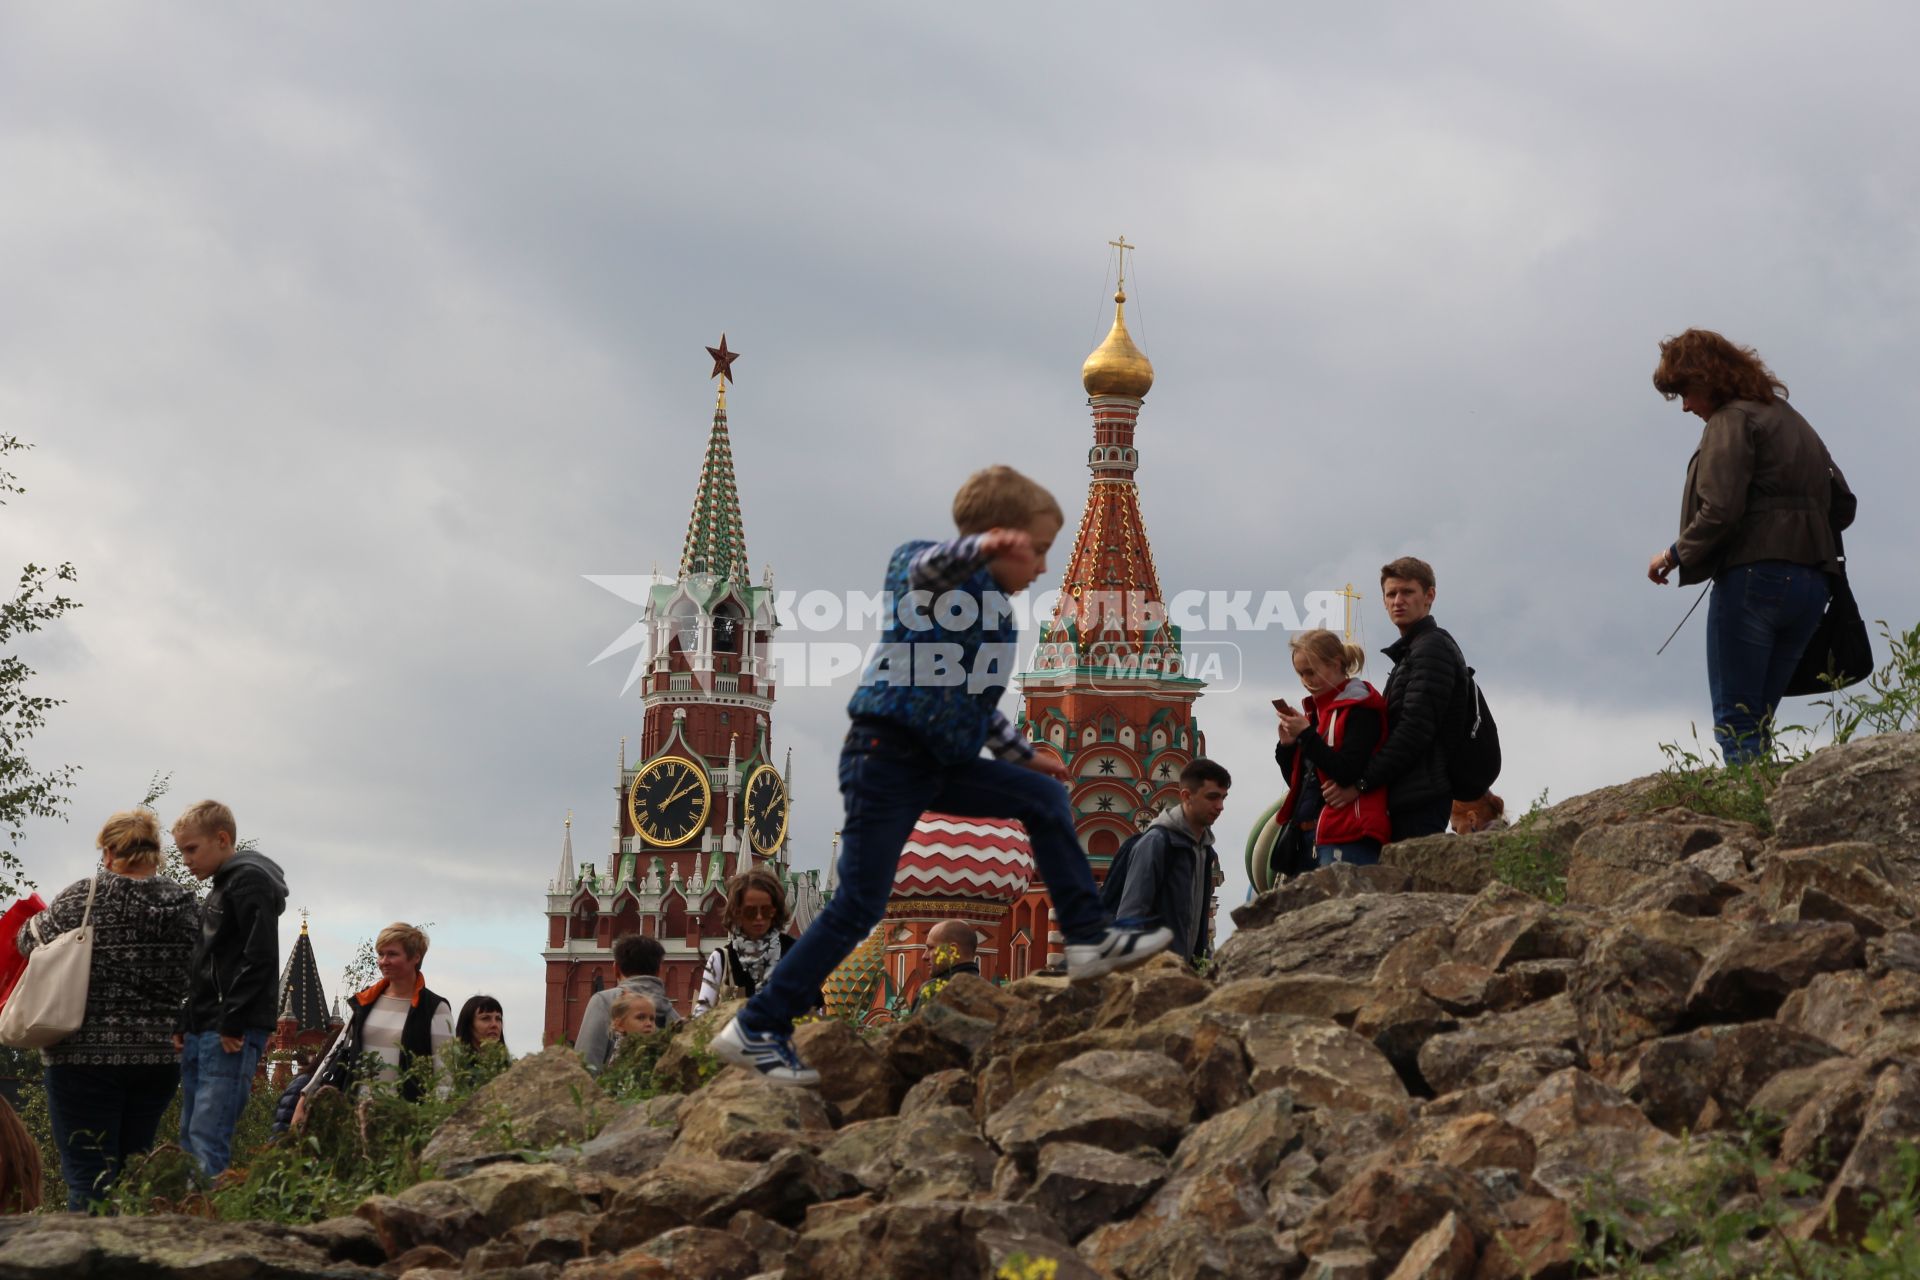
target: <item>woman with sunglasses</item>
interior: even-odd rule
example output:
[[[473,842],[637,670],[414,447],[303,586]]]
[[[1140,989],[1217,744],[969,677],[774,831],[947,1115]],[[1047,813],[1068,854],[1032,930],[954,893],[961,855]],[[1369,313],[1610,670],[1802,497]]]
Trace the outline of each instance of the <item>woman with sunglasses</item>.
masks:
[[[752,996],[796,940],[783,931],[789,917],[785,893],[776,875],[764,868],[755,868],[732,878],[728,884],[724,921],[730,940],[708,954],[693,1014],[697,1017],[725,1001]],[[817,999],[816,1009],[825,1003]]]

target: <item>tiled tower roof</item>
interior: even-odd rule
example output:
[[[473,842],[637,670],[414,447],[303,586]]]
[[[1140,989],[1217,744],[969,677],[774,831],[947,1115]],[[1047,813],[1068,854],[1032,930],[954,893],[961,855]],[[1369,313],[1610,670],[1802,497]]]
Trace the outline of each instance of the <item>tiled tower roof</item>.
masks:
[[[751,579],[727,425],[725,380],[718,391],[713,423],[686,536],[680,568],[681,577],[704,573],[745,586]]]
[[[281,1017],[292,1017],[298,1031],[325,1030],[330,1024],[329,1010],[305,921],[290,953],[280,983],[279,1013]]]

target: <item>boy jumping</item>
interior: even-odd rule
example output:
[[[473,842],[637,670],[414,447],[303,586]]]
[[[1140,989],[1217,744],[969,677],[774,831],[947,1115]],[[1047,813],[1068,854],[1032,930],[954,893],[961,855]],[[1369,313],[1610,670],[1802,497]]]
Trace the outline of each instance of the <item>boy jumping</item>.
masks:
[[[1046,489],[1007,466],[995,466],[972,475],[954,498],[953,517],[961,536],[943,543],[909,542],[892,553],[885,582],[892,612],[887,631],[848,708],[852,722],[838,765],[845,810],[835,896],[732,1022],[713,1038],[711,1047],[724,1061],[754,1069],[773,1082],[802,1085],[818,1083],[818,1073],[802,1064],[791,1042],[792,1018],[813,1006],[824,981],[884,915],[902,849],[923,811],[1019,820],[1024,826],[1064,937],[1069,978],[1077,983],[1138,964],[1170,945],[1170,931],[1111,923],[1100,904],[1063,789],[1070,775],[1055,758],[1038,755],[997,707],[1016,660],[1017,631],[1009,601],[1046,571],[1045,556],[1064,524],[1060,506]],[[981,758],[984,745],[997,759]]]

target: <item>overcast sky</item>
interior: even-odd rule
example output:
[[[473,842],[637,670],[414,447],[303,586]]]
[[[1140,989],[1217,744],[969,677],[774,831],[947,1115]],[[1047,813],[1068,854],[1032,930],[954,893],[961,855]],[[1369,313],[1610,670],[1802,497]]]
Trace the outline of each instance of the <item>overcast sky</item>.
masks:
[[[572,808],[580,860],[605,860],[619,737],[641,731],[623,660],[589,664],[635,611],[584,578],[676,564],[712,412],[705,344],[743,351],[729,410],[749,551],[786,589],[874,590],[893,544],[942,534],[950,492],[976,466],[1011,461],[1081,508],[1091,433],[1078,368],[1107,325],[1109,238],[1138,244],[1133,331],[1159,374],[1140,421],[1142,501],[1165,588],[1304,592],[1360,583],[1369,646],[1393,638],[1370,588],[1384,559],[1412,551],[1437,565],[1440,616],[1480,670],[1508,751],[1500,792],[1518,807],[1648,771],[1707,714],[1701,612],[1663,659],[1652,654],[1692,597],[1644,581],[1646,559],[1671,539],[1697,423],[1650,389],[1659,338],[1699,324],[1760,348],[1861,494],[1853,577],[1867,617],[1914,622],[1915,306],[1920,289],[1915,10],[1891,4],[1271,5],[13,5],[0,10],[0,427],[37,443],[16,468],[30,491],[0,511],[0,564],[73,560],[84,608],[27,647],[42,693],[64,698],[31,757],[83,766],[69,824],[34,824],[24,858],[47,889],[83,874],[98,823],[172,770],[170,808],[213,794],[287,871],[331,988],[357,940],[394,917],[435,922],[428,981],[451,997],[498,993],[516,1049],[535,1047],[541,1023],[543,895]],[[1221,833],[1237,902],[1246,824],[1278,795],[1268,698],[1296,694],[1279,632],[1249,637],[1246,683],[1199,703],[1212,752],[1237,774]],[[822,867],[839,812],[832,771],[848,688],[787,688],[775,708],[776,748],[793,748],[797,862]]]

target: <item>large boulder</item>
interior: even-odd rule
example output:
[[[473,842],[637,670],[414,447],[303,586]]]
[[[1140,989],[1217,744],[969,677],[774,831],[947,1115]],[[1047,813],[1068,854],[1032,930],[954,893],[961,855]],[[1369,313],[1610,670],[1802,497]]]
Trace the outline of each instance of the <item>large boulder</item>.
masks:
[[[1578,1024],[1573,1003],[1568,996],[1562,995],[1506,1013],[1490,1014],[1461,1025],[1458,1030],[1434,1036],[1423,1045],[1418,1054],[1419,1072],[1437,1095],[1490,1081],[1499,1071],[1520,1062],[1541,1076],[1577,1063]]]
[[[1896,969],[1876,978],[1864,971],[1820,974],[1785,999],[1776,1018],[1780,1025],[1813,1035],[1850,1055],[1901,1053],[1920,1056],[1920,973]]]
[[[1232,909],[1230,914],[1237,929],[1259,929],[1271,924],[1282,916],[1334,898],[1380,893],[1400,894],[1414,888],[1407,873],[1384,863],[1365,867],[1342,863],[1294,877],[1248,902]]]
[[[1376,1274],[1383,1275],[1405,1257],[1423,1236],[1454,1214],[1476,1242],[1486,1239],[1504,1220],[1497,1202],[1474,1175],[1451,1166],[1427,1161],[1403,1165],[1377,1164],[1339,1189],[1299,1227],[1298,1247],[1309,1256],[1342,1247],[1364,1247],[1373,1255]]]
[[[1602,933],[1575,969],[1568,991],[1575,1012],[1579,1049],[1596,1069],[1638,1044],[1668,1034],[1683,1022],[1689,993],[1705,959],[1706,940],[1689,937],[1671,927],[1682,918],[1662,913],[1621,920]]]
[[[967,1198],[990,1186],[996,1159],[994,1150],[985,1142],[969,1110],[956,1106],[929,1107],[902,1117],[890,1143],[888,1157],[896,1171],[886,1184],[889,1198],[896,1202]]]
[[[1920,879],[1920,734],[1910,732],[1870,736],[1823,749],[1787,771],[1767,801],[1779,849],[1803,848],[1856,840],[1878,845],[1898,875],[1909,885]]]
[[[1807,1067],[1839,1056],[1831,1046],[1816,1038],[1768,1022],[1705,1027],[1647,1043],[1621,1081],[1621,1088],[1658,1127],[1677,1135],[1684,1131],[1714,1127],[1701,1121],[1710,1102],[1721,1116],[1731,1119],[1746,1111],[1754,1097],[1769,1080],[1785,1071]]]
[[[623,1109],[614,1120],[589,1139],[555,1158],[574,1172],[619,1181],[634,1179],[657,1166],[673,1146],[682,1095],[663,1095]]]
[[[750,1158],[748,1152],[767,1152],[792,1144],[792,1135],[810,1133],[825,1135],[832,1127],[826,1106],[816,1092],[773,1084],[744,1068],[732,1068],[688,1099],[679,1112],[679,1133],[673,1148],[676,1157]]]
[[[1422,929],[1452,923],[1469,900],[1456,895],[1407,893],[1333,898],[1281,917],[1269,926],[1238,931],[1218,950],[1213,971],[1221,981],[1309,973],[1361,981],[1371,978],[1384,956],[1402,939]]]
[[[1238,980],[1220,983],[1204,1000],[1202,1008],[1242,1014],[1282,1013],[1308,1015],[1350,1024],[1355,1013],[1371,998],[1372,990],[1368,982],[1309,974],[1294,974],[1268,978]]]
[[[876,1118],[894,1114],[907,1087],[895,1068],[847,1022],[837,1018],[822,1018],[796,1026],[793,1039],[802,1060],[822,1074],[818,1092],[842,1123]]]
[[[1172,1170],[1180,1173],[1238,1163],[1246,1167],[1255,1181],[1263,1183],[1296,1141],[1292,1100],[1286,1092],[1278,1090],[1260,1094],[1239,1106],[1202,1122],[1187,1133],[1172,1156]]]
[[[1817,1212],[1808,1216],[1807,1231],[1841,1240],[1856,1240],[1869,1225],[1878,1201],[1901,1171],[1902,1148],[1910,1146],[1916,1133],[1920,1133],[1920,1064],[1900,1063],[1887,1066],[1877,1078],[1860,1123],[1859,1137]]]
[[[139,1277],[160,1280],[306,1280],[380,1280],[381,1272],[334,1261],[320,1247],[251,1225],[169,1215],[142,1217],[92,1217],[50,1214],[0,1217],[0,1275],[10,1280],[82,1280],[86,1278]]]
[[[1071,1241],[1077,1242],[1097,1226],[1127,1217],[1167,1179],[1167,1167],[1164,1161],[1119,1153],[1080,1143],[1055,1143],[1040,1149],[1032,1184],[1022,1198],[1045,1213]]]
[[[1123,1153],[1143,1147],[1170,1151],[1187,1127],[1188,1117],[1155,1107],[1135,1094],[1059,1072],[1022,1091],[986,1121],[985,1134],[999,1150],[1029,1164],[1043,1146],[1058,1142],[1084,1143]]]
[[[1910,886],[1893,883],[1903,878],[1873,844],[1853,843],[1782,852],[1765,862],[1755,892],[1774,920],[1835,921],[1850,924],[1864,938],[1876,938],[1891,931],[1911,928],[1920,915],[1920,899]]]
[[[617,1253],[642,1244],[672,1228],[698,1224],[714,1206],[735,1195],[760,1172],[762,1165],[702,1157],[670,1158],[618,1194],[600,1216],[592,1232],[593,1251]]]
[[[805,1232],[795,1245],[784,1272],[789,1280],[846,1280],[850,1277],[914,1277],[918,1280],[973,1280],[993,1274],[1005,1260],[1017,1254],[1055,1260],[1055,1280],[1101,1280],[1098,1273],[1081,1261],[1050,1219],[1034,1206],[1002,1202],[946,1200],[909,1204],[883,1204]]]
[[[558,1045],[516,1061],[508,1070],[473,1093],[442,1124],[421,1152],[421,1161],[450,1176],[525,1150],[542,1150],[588,1138],[616,1116],[620,1110],[582,1066],[577,1052]]]
[[[1668,870],[1709,848],[1735,840],[1757,847],[1760,832],[1749,824],[1707,817],[1682,809],[1671,809],[1636,820],[1597,825],[1585,830],[1573,844],[1567,874],[1567,898],[1570,903],[1600,907],[1609,907]]]
[[[1849,924],[1822,922],[1789,922],[1763,925],[1741,931],[1705,960],[1687,997],[1687,1016],[1700,1021],[1746,1021],[1773,1017],[1788,996],[1820,974],[1859,967],[1865,955],[1861,938]]]
[[[1109,1275],[1128,1280],[1159,1280],[1163,1277],[1213,1277],[1268,1276],[1286,1274],[1285,1261],[1267,1221],[1268,1205],[1259,1182],[1239,1163],[1182,1173],[1169,1181],[1130,1217],[1098,1228],[1080,1243],[1080,1256]]]
[[[1284,1089],[1296,1105],[1347,1110],[1367,1110],[1405,1106],[1409,1092],[1385,1055],[1368,1040],[1330,1020],[1281,1014],[1249,1016],[1241,1035],[1251,1069],[1249,1084],[1256,1093]]]
[[[1460,835],[1443,834],[1393,841],[1381,850],[1381,864],[1403,872],[1412,891],[1474,895],[1495,881],[1501,833],[1489,831]]]

